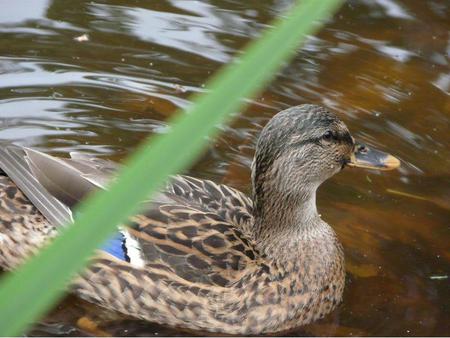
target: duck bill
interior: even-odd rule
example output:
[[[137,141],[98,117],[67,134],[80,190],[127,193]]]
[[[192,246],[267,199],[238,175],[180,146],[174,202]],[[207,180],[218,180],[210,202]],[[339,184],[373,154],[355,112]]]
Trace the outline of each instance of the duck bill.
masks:
[[[369,169],[384,170],[392,170],[398,168],[400,165],[400,161],[395,157],[387,153],[378,150],[363,144],[357,143],[356,142],[354,150],[347,165],[351,167],[357,167]]]

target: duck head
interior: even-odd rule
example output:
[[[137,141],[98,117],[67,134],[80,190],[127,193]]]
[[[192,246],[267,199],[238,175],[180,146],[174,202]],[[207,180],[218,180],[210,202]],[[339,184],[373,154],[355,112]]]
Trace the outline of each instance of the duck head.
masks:
[[[252,167],[252,177],[256,217],[269,209],[274,213],[274,208],[294,208],[305,204],[309,210],[302,210],[304,217],[310,214],[315,214],[315,193],[320,184],[347,166],[386,170],[396,169],[400,164],[399,160],[388,154],[356,142],[345,125],[335,114],[320,106],[307,104],[286,109],[275,115],[263,129],[257,142],[256,151]],[[284,210],[284,214],[288,214],[288,210]]]

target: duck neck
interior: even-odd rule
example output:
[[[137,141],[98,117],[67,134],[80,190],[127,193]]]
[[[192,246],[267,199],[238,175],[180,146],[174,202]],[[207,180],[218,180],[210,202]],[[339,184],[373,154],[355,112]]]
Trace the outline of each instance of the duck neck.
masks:
[[[297,190],[293,193],[282,191],[272,190],[255,192],[254,196],[255,210],[254,214],[255,220],[255,239],[258,244],[259,249],[266,255],[274,259],[281,259],[292,260],[292,254],[297,251],[299,242],[303,240],[316,230],[316,228],[324,223],[320,218],[316,206],[316,193],[318,185],[310,185],[301,190]]]

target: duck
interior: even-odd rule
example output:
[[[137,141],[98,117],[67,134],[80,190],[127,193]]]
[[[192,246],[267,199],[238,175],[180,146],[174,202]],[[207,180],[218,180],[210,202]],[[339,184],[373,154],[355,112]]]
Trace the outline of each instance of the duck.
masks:
[[[216,334],[249,335],[277,333],[299,327],[324,317],[335,309],[342,301],[345,281],[345,270],[343,249],[334,230],[319,215],[316,205],[316,191],[322,183],[346,167],[391,170],[399,167],[400,161],[391,155],[355,141],[345,124],[330,110],[318,105],[304,104],[286,109],[274,115],[260,132],[251,169],[252,196],[248,196],[232,187],[207,180],[181,175],[172,176],[165,187],[143,204],[141,211],[117,228],[117,233],[98,249],[86,269],[72,280],[68,291],[87,301],[128,316],[172,327]],[[3,142],[0,148],[0,267],[5,270],[13,270],[54,238],[64,226],[72,222],[76,205],[88,195],[99,189],[106,189],[121,165],[74,151],[67,158],[58,158],[33,149]]]

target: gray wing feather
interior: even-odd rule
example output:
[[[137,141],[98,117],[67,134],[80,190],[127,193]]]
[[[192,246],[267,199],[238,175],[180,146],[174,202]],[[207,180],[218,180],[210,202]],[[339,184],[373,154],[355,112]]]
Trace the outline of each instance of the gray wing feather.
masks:
[[[67,162],[72,166],[78,169],[82,174],[80,175],[93,184],[100,188],[104,189],[111,180],[115,175],[118,169],[120,169],[120,165],[114,162],[108,160],[96,158],[90,155],[77,152],[71,152],[70,155],[71,159],[63,159]]]
[[[70,209],[49,193],[35,177],[26,160],[23,148],[15,146],[5,146],[0,148],[0,167],[15,183],[18,187],[46,218],[52,224],[57,226],[65,224],[72,221],[72,214]]]
[[[98,187],[83,177],[82,172],[66,161],[28,148],[24,148],[26,156],[26,160],[32,172],[36,178],[50,194],[54,196],[58,200],[69,207],[73,207],[89,193]]]

